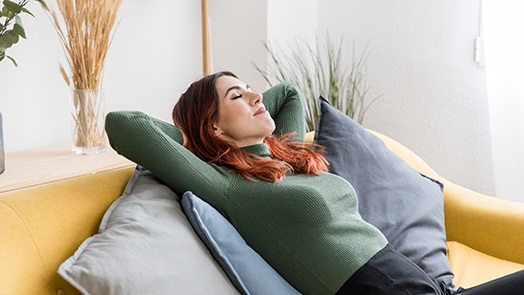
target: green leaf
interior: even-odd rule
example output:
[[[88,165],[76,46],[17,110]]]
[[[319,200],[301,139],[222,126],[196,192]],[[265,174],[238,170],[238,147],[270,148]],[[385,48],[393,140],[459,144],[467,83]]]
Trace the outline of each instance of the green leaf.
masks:
[[[6,55],[4,50],[0,49],[0,62],[6,58],[4,57],[6,57],[11,60],[16,67],[18,66],[18,65],[15,60],[11,57]]]
[[[15,23],[13,27],[13,31],[17,33],[19,36],[25,39],[26,39],[25,31],[23,27],[20,24],[16,23]]]
[[[12,30],[8,30],[10,31],[6,31],[6,35],[7,34],[11,35],[12,39],[12,43],[14,44],[18,43],[19,39],[19,35],[16,31]]]
[[[22,11],[34,17],[35,17],[30,11],[25,8],[22,7]]]
[[[44,9],[45,10],[49,10],[48,6],[47,5],[44,0],[37,0],[35,1],[39,2]]]
[[[4,2],[3,3],[8,10],[15,14],[19,14],[22,10],[22,7],[16,3],[13,2],[8,0],[4,0]]]
[[[1,48],[5,49],[10,48],[13,44],[13,40],[10,34],[5,34],[2,36],[0,36],[0,50]]]
[[[9,56],[5,56],[12,61],[16,68],[18,65],[15,60],[11,57]]]
[[[2,16],[8,17],[11,13],[5,5],[3,8],[2,6],[2,10],[1,12]]]

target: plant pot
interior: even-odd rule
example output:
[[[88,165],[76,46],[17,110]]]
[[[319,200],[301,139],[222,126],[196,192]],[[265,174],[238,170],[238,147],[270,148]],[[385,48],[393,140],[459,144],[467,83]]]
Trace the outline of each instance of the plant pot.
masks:
[[[105,115],[104,111],[104,99],[102,89],[85,90],[71,89],[72,115],[72,129],[73,137],[72,152],[76,154],[89,155],[100,153],[106,151],[106,138],[104,126]]]

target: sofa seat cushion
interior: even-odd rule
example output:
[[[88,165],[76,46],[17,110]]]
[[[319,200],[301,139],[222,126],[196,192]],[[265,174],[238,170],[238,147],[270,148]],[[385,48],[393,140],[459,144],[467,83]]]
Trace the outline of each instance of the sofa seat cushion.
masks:
[[[524,265],[501,259],[491,256],[475,250],[467,246],[455,241],[448,241],[448,259],[455,275],[454,284],[458,287],[469,288],[520,270],[524,270]]]

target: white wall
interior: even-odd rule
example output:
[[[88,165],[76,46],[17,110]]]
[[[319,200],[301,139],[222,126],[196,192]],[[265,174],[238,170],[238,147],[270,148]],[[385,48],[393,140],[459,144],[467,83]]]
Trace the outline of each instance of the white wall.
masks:
[[[223,0],[219,1],[209,1],[209,14],[211,27],[212,61],[213,71],[228,70],[233,72],[257,90],[264,91],[268,86],[263,78],[256,70],[254,64],[263,68],[267,61],[268,57],[264,46],[264,42],[283,44],[294,44],[298,41],[305,40],[312,40],[316,35],[318,18],[317,13],[318,9],[317,0],[251,0],[247,1],[237,0]]]
[[[348,53],[354,41],[361,48],[368,42],[372,51],[368,63],[368,84],[371,88],[371,97],[383,93],[382,97],[367,115],[364,125],[390,136],[412,149],[424,159],[439,173],[450,180],[483,193],[494,194],[494,182],[485,71],[474,62],[474,39],[479,33],[479,0],[440,1],[394,0],[389,1],[369,0],[331,1],[319,1],[319,31],[329,30],[333,34],[344,35]]]
[[[523,130],[524,122],[524,85],[522,80],[523,76],[522,72],[524,68],[524,39],[516,38],[521,32],[524,25],[524,20],[521,15],[524,8],[524,3],[506,0],[503,1],[484,1],[483,7],[486,56],[487,80],[490,107],[491,131],[493,140],[492,144],[493,148],[496,194],[510,199],[524,201],[524,134]]]
[[[218,1],[208,1],[209,5],[209,11],[211,39],[212,65],[212,71],[228,70],[234,73],[256,90],[263,89],[265,86],[262,76],[256,75],[252,62],[259,64],[265,63],[265,51],[263,43],[267,35],[267,24],[268,14],[267,1],[251,0],[247,1],[233,0],[222,0]]]
[[[136,1],[123,1],[120,12],[121,20],[108,54],[104,76],[104,85],[107,110],[128,109],[140,110],[167,121],[171,121],[171,107],[189,83],[201,76],[202,70],[201,27],[201,7],[199,1],[183,0],[185,1],[148,1],[147,5]],[[58,62],[64,60],[64,53],[49,19],[37,3],[31,3],[29,9],[35,14],[36,18],[27,17],[23,19],[28,38],[15,45],[8,53],[16,59],[19,65],[16,69],[9,61],[0,63],[0,108],[4,121],[4,144],[7,152],[27,149],[59,143],[67,143],[71,142],[69,104],[69,90],[58,71]]]
[[[267,40],[269,44],[282,50],[282,54],[290,53],[290,46],[294,47],[298,44],[302,44],[307,42],[313,45],[317,36],[318,24],[318,0],[288,0],[284,1],[274,0],[268,0],[268,31]]]

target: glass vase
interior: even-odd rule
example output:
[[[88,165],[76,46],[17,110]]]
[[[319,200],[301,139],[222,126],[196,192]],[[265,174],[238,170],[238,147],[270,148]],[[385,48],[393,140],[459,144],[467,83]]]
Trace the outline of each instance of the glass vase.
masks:
[[[72,115],[72,129],[73,137],[72,152],[76,154],[89,155],[100,153],[106,151],[106,138],[104,126],[105,120],[104,99],[102,89],[92,89],[87,90],[81,89],[71,89]]]

